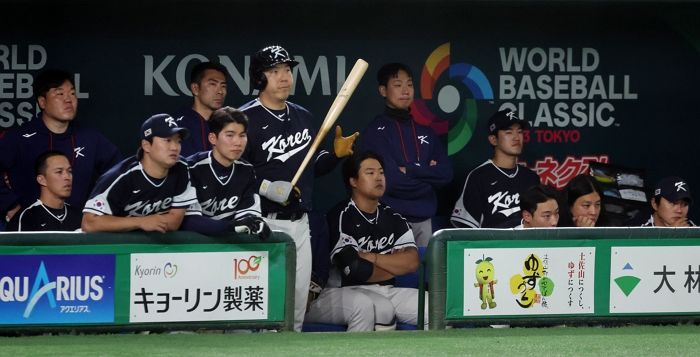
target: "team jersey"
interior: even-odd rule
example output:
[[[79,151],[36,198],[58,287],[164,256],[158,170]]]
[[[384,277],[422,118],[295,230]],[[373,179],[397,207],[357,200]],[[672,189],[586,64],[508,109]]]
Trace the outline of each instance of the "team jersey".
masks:
[[[122,157],[117,148],[98,131],[80,126],[74,121],[70,123],[64,133],[58,134],[51,132],[44,123],[40,115],[20,127],[13,128],[0,135],[0,173],[7,173],[7,180],[0,180],[0,213],[18,204],[24,209],[32,204],[40,195],[39,187],[36,182],[35,161],[44,152],[50,150],[56,150],[65,154],[71,163],[73,175],[73,182],[71,196],[65,201],[75,207],[83,207],[99,176],[103,174],[120,161]]]
[[[235,220],[248,216],[260,216],[260,200],[255,183],[255,173],[251,164],[243,160],[236,160],[230,168],[225,167],[217,162],[212,156],[212,151],[196,153],[188,158],[191,185],[195,188],[197,196],[197,202],[189,207],[186,213],[188,215],[202,215],[218,220],[226,219]]]
[[[641,225],[641,227],[656,227],[654,223],[654,215],[652,214],[649,219],[648,221]],[[692,221],[689,218],[688,221],[689,226],[694,227],[697,225]]]
[[[302,107],[290,102],[286,102],[286,110],[280,111],[272,111],[262,105],[259,100],[255,99],[239,108],[250,118],[247,133],[248,141],[243,157],[254,166],[257,179],[257,188],[263,179],[271,181],[291,181],[306,155],[316,134],[312,127],[313,118],[311,113]],[[261,202],[262,213],[266,215],[270,213],[282,212],[287,213],[301,210],[309,212],[312,206],[313,166],[309,163],[296,185],[301,191],[300,200],[287,206],[283,206],[262,197]],[[321,151],[316,156],[316,161],[323,157],[332,156],[326,151]]]
[[[470,172],[467,177],[461,196],[457,201],[450,220],[456,227],[483,228],[512,228],[521,223],[519,194],[539,183],[539,177],[535,172],[518,164],[514,169],[507,170],[497,167],[492,160],[488,160]]]
[[[180,208],[185,209],[196,202],[196,192],[190,183],[187,165],[184,161],[178,161],[174,166],[170,168],[166,177],[160,180],[149,177],[144,170],[139,160],[134,156],[124,160],[100,177],[83,211],[85,213],[92,213],[98,215],[110,215],[122,217],[140,217],[165,212],[172,208]]]
[[[67,204],[61,209],[54,209],[46,206],[39,200],[38,200],[14,216],[8,225],[8,231],[74,231],[81,228],[82,214],[80,210]]]
[[[350,198],[349,200],[340,203],[328,212],[327,217],[331,247],[330,258],[332,262],[335,255],[348,245],[359,252],[368,252],[382,254],[390,254],[398,250],[406,248],[416,248],[413,233],[404,218],[386,205],[380,203],[376,211],[370,214],[361,211]],[[346,281],[342,273],[343,278],[342,286],[353,285]],[[377,284],[393,284],[393,279]]]
[[[181,109],[171,116],[178,122],[178,126],[187,128],[189,131],[189,136],[181,141],[181,155],[185,157],[204,151],[210,150],[211,146],[208,140],[208,136],[209,130],[207,122],[200,114],[190,107],[186,107]]]

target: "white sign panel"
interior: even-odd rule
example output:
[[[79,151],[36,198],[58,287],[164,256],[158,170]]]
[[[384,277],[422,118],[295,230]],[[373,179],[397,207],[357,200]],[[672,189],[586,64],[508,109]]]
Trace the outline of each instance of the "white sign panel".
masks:
[[[700,312],[700,246],[687,246],[665,247],[651,246],[649,247],[611,247],[610,313],[654,313],[677,312]]]
[[[268,311],[268,282],[269,256],[267,251],[245,251],[244,252],[184,253],[131,254],[130,309],[130,322],[214,321],[229,320],[247,320],[266,319]]]
[[[594,314],[594,287],[595,247],[565,248],[500,248],[464,249],[464,316],[520,315]]]

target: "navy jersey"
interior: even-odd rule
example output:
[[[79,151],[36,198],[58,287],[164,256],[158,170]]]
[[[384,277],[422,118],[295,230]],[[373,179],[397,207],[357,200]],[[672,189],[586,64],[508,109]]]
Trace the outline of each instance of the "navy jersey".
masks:
[[[656,227],[655,223],[654,222],[654,215],[652,214],[648,220],[643,224],[642,223],[641,227]],[[688,223],[690,227],[696,227],[696,224],[692,221],[689,219],[688,218]]]
[[[186,157],[202,151],[206,151],[212,149],[208,139],[209,130],[207,122],[200,114],[190,107],[185,107],[171,116],[176,119],[178,126],[183,127],[188,129],[190,133],[188,137],[182,140],[181,145],[181,155]]]
[[[15,215],[8,225],[8,231],[74,231],[81,228],[82,214],[80,210],[67,204],[61,209],[55,209],[45,206],[39,199],[36,202]]]
[[[34,117],[30,122],[20,127],[12,129],[0,136],[0,173],[5,172],[8,176],[8,181],[0,180],[0,213],[19,204],[24,208],[32,204],[40,194],[39,187],[36,182],[35,163],[38,156],[47,150],[57,150],[65,154],[71,163],[73,172],[73,182],[71,196],[65,201],[77,208],[82,208],[99,176],[107,171],[121,160],[121,156],[116,147],[97,131],[78,126],[75,122],[71,122],[64,133],[58,134],[49,131],[40,117]]]
[[[218,220],[226,219],[235,220],[248,216],[260,216],[260,201],[255,184],[255,174],[251,164],[243,160],[236,160],[230,168],[222,167],[212,156],[212,151],[198,153],[189,157],[188,160],[191,183],[196,191],[198,202],[188,208],[187,214],[203,215]]]
[[[369,252],[381,254],[390,254],[398,250],[406,248],[416,248],[413,233],[404,218],[389,207],[380,203],[376,212],[370,214],[360,211],[353,201],[349,199],[340,203],[328,212],[327,217],[331,249],[330,258],[332,262],[334,256],[344,248],[349,246],[360,252]],[[342,274],[343,278],[342,285],[349,285]],[[380,284],[391,284],[393,280],[379,283]]]
[[[316,134],[312,127],[313,118],[310,112],[298,105],[287,102],[287,109],[278,114],[265,107],[256,99],[239,108],[250,118],[247,132],[248,142],[243,157],[254,166],[257,179],[257,188],[263,179],[271,181],[291,181],[306,155]],[[282,206],[263,197],[261,198],[262,212],[266,214],[275,212],[310,211],[312,202],[313,165],[308,164],[297,185],[301,191],[301,198],[299,202],[294,202],[288,206]],[[320,152],[317,156],[325,155],[329,152]]]
[[[539,177],[535,172],[519,164],[513,169],[508,170],[497,167],[491,160],[487,161],[470,172],[467,177],[462,193],[455,205],[450,221],[457,227],[482,228],[511,228],[519,225],[521,219],[519,194],[532,186],[539,184]]]
[[[86,205],[82,212],[100,215],[110,215],[122,217],[140,217],[165,212],[172,208],[180,208],[185,209],[190,205],[196,203],[196,192],[190,183],[187,165],[184,161],[179,161],[169,169],[168,174],[164,179],[160,180],[149,177],[144,170],[139,160],[134,156],[126,159],[101,176]]]

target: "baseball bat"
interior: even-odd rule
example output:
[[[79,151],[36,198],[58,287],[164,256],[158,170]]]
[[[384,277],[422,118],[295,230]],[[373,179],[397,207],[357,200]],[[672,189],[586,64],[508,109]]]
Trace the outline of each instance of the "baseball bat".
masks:
[[[358,59],[349,74],[328,111],[324,120],[310,148],[301,164],[291,182],[292,186],[296,185],[306,167],[328,132],[329,132],[347,103],[350,97],[358,85],[368,67],[368,63],[362,59]]]

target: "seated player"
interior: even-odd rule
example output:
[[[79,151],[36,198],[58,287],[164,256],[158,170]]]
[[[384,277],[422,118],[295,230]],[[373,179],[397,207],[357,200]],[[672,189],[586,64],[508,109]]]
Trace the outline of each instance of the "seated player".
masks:
[[[97,184],[83,210],[82,230],[86,232],[119,232],[136,230],[164,232],[177,230],[182,222],[186,208],[196,202],[196,193],[190,184],[187,164],[180,160],[181,139],[188,135],[188,130],[178,126],[176,120],[167,114],[156,114],[145,121],[141,128],[141,145],[136,155],[126,159],[115,166],[99,178]]]
[[[371,152],[351,156],[344,162],[342,170],[345,185],[351,190],[351,198],[340,203],[327,214],[331,249],[330,256],[336,276],[340,275],[340,286],[330,281],[318,298],[311,303],[305,321],[348,325],[348,331],[394,330],[397,322],[417,324],[418,289],[393,287],[394,277],[415,271],[420,263],[412,231],[405,220],[390,208],[379,201],[385,191],[385,180],[381,157]]]
[[[555,191],[548,187],[540,184],[529,188],[520,195],[520,205],[522,216],[522,224],[519,228],[539,228],[556,227],[559,219],[559,209],[557,199],[557,195]]]
[[[641,226],[645,227],[692,227],[697,226],[688,217],[689,207],[692,202],[690,189],[686,181],[678,177],[666,177],[659,181],[656,186],[654,191],[654,195],[651,201],[651,205],[654,212],[646,223]]]
[[[14,216],[8,226],[8,231],[74,231],[80,229],[82,214],[79,208],[72,207],[64,201],[71,196],[72,186],[72,167],[68,158],[60,151],[52,150],[42,154],[37,158],[35,166],[36,180],[40,188],[40,196],[38,200]]]
[[[197,193],[197,202],[188,208],[182,227],[183,230],[190,230],[209,235],[221,234],[235,229],[236,226],[245,227],[252,233],[258,234],[261,239],[266,239],[270,234],[270,229],[261,217],[260,203],[253,166],[245,160],[241,160],[241,156],[246,147],[248,120],[244,113],[231,107],[225,107],[215,110],[208,121],[208,140],[213,149],[192,155],[188,159],[191,182]]]

